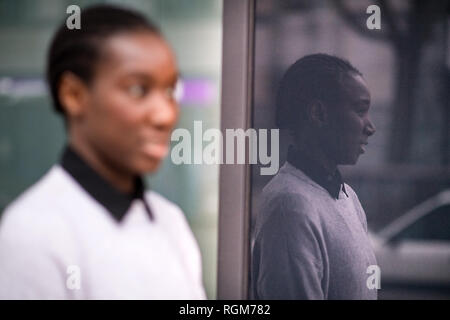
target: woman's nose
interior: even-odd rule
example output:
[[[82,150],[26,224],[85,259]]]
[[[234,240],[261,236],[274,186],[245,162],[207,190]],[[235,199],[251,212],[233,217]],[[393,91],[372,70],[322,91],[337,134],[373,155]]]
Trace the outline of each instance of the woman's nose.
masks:
[[[162,93],[154,96],[151,102],[151,107],[149,108],[148,117],[149,123],[161,130],[170,129],[175,125],[178,115],[178,106],[175,100],[168,97]]]

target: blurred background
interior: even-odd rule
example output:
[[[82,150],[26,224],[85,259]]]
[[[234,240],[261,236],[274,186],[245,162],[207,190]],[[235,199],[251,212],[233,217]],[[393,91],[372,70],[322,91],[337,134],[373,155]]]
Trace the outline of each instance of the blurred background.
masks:
[[[365,210],[381,273],[380,299],[450,298],[450,111],[449,100],[450,58],[449,1],[443,0],[422,1],[418,0],[363,1],[359,0],[283,0],[256,0],[253,120],[254,128],[275,128],[275,94],[281,77],[290,65],[304,55],[321,52],[335,55],[347,59],[363,73],[372,95],[371,117],[377,128],[376,134],[370,138],[367,150],[356,166],[340,168],[345,180],[356,191]],[[252,218],[256,216],[261,190],[271,177],[259,175],[259,166],[252,167]],[[381,8],[381,30],[370,30],[366,27],[367,7],[375,3]],[[280,166],[284,162],[289,141],[285,133],[280,132]]]
[[[37,180],[58,160],[66,138],[62,118],[53,112],[44,78],[46,52],[51,37],[57,26],[67,19],[66,8],[73,3],[82,7],[97,3],[113,3],[136,9],[151,19],[158,25],[176,53],[184,86],[184,91],[180,106],[180,118],[178,126],[193,131],[193,120],[203,120],[203,130],[220,127],[219,110],[222,40],[222,0],[129,0],[125,1],[67,0],[0,0],[0,212],[18,195]],[[202,252],[204,281],[208,298],[214,299],[216,294],[218,196],[218,166],[208,165],[174,165],[167,158],[158,174],[147,178],[149,186],[180,206],[184,210]]]

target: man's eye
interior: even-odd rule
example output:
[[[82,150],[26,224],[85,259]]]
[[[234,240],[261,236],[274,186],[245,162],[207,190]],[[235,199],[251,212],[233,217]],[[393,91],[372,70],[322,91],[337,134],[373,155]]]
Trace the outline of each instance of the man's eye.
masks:
[[[356,108],[356,113],[360,116],[365,116],[367,114],[368,110],[366,108],[360,109],[362,108],[358,108],[357,110]]]
[[[148,91],[148,87],[144,85],[133,85],[127,88],[129,89],[127,90],[130,95],[131,96],[135,98],[140,98],[146,95]]]

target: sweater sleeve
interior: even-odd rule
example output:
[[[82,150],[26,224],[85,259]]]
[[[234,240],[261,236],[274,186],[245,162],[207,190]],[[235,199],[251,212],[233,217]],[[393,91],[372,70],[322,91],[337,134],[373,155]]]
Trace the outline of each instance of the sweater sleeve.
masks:
[[[262,211],[267,210],[271,212],[260,212],[269,215],[257,236],[253,253],[253,274],[255,283],[254,294],[256,299],[324,299],[325,297],[321,284],[323,276],[322,256],[319,242],[320,235],[317,227],[310,216],[313,212],[313,208],[304,200],[295,195],[286,194],[276,198],[270,204],[263,206]]]

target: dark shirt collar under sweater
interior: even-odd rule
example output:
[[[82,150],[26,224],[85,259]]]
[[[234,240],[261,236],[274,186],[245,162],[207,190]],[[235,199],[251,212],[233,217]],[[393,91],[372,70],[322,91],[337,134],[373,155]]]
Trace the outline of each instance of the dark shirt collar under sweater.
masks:
[[[153,216],[149,205],[145,199],[144,195],[145,189],[144,180],[140,177],[136,177],[134,192],[130,194],[123,193],[114,187],[89,166],[69,145],[65,149],[61,158],[61,166],[98,202],[106,208],[118,222],[120,222],[128,210],[133,200],[136,199],[142,200],[145,208],[151,220],[153,220]]]
[[[328,191],[329,194],[334,198],[338,199],[341,188],[348,198],[348,196],[341,175],[337,168],[334,174],[330,174],[321,166],[317,162],[312,159],[304,152],[300,152],[292,146],[290,146],[288,152],[287,161],[295,167],[305,173],[308,177]]]

